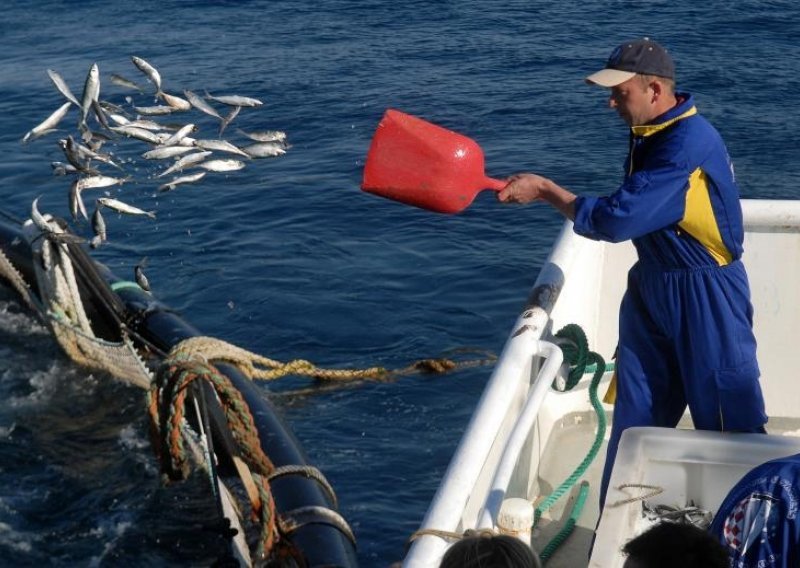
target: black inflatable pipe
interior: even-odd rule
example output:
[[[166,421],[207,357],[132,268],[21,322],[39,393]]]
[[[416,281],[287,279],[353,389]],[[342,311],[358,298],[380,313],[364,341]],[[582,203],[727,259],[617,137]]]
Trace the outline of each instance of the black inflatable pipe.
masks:
[[[262,448],[276,467],[287,465],[310,465],[301,446],[274,406],[259,388],[235,367],[227,364],[216,365],[240,392],[249,406],[257,427]],[[168,308],[141,289],[131,287],[119,289],[116,294],[126,310],[126,324],[136,333],[163,352],[167,352],[180,341],[202,334]],[[294,546],[309,567],[357,567],[355,546],[344,533],[332,525],[319,523],[302,526],[286,537]],[[278,477],[272,481],[271,487],[278,514],[309,506],[334,508],[326,494],[315,480],[299,475]],[[33,269],[33,254],[19,227],[0,220],[0,249],[36,292],[36,281]],[[107,305],[98,305],[96,294],[89,290],[83,301],[91,321],[93,317],[109,320]],[[121,281],[107,267],[92,260],[94,267],[108,283]],[[221,429],[219,412],[212,412],[213,430]],[[215,445],[225,446],[229,436],[216,434]],[[84,278],[79,284],[83,295],[87,284]],[[82,250],[75,253],[74,257],[89,256]]]

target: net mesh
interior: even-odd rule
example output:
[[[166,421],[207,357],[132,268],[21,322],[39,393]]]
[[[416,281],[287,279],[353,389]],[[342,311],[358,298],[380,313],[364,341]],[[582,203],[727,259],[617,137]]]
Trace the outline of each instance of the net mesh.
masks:
[[[124,381],[145,389],[149,388],[153,376],[124,330],[120,329],[120,341],[110,341],[96,336],[85,310],[68,245],[58,237],[65,234],[52,219],[49,223],[50,233],[42,232],[27,222],[26,228],[34,258],[33,264],[39,291],[39,302],[32,302],[30,287],[8,261],[7,257],[0,258],[0,270],[33,308],[45,319],[62,349],[76,363],[91,368],[105,371]]]

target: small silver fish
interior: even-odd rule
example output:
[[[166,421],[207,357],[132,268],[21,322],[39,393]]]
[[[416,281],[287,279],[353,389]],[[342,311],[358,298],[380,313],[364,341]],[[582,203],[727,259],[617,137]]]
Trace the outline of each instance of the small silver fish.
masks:
[[[192,106],[190,102],[180,97],[163,92],[161,92],[160,97],[171,107],[177,110],[184,111],[190,110]]]
[[[62,77],[56,72],[52,70],[48,69],[47,72],[50,78],[58,90],[63,95],[71,102],[77,107],[81,106],[77,99],[71,91]]]
[[[96,62],[90,68],[85,81],[83,94],[80,105],[81,111],[81,119],[80,124],[86,127],[86,121],[89,111],[92,106],[92,101],[99,101],[100,84],[99,69]]]
[[[285,154],[286,152],[286,147],[282,144],[278,142],[256,142],[258,143],[251,144],[242,148],[251,158],[258,158],[273,157]]]
[[[107,241],[107,231],[104,219],[100,211],[101,207],[99,204],[96,204],[92,217],[92,226],[95,236],[91,239],[90,244],[91,248],[96,248],[103,242]]]
[[[63,118],[72,104],[70,101],[67,101],[43,121],[28,132],[22,139],[22,143],[26,143],[30,140],[32,140],[44,135],[47,132],[52,132],[55,127]]]
[[[217,159],[215,160],[211,160],[198,164],[198,167],[214,172],[223,172],[236,171],[245,168],[245,163],[239,160],[231,159]]]
[[[77,182],[78,189],[82,191],[86,189],[94,189],[108,187],[115,185],[121,185],[131,180],[131,177],[119,178],[102,175],[95,175],[81,178]]]
[[[226,140],[218,139],[220,140],[206,139],[199,139],[195,141],[194,145],[205,150],[220,151],[230,153],[249,158],[248,154],[233,144]]]
[[[156,94],[161,93],[161,77],[156,68],[140,57],[132,56],[131,58],[135,66],[146,75],[150,82],[156,86]]]
[[[163,177],[177,171],[181,171],[184,169],[200,163],[207,157],[213,153],[209,151],[202,151],[188,154],[175,161],[175,163],[157,176],[158,177]]]
[[[70,164],[57,161],[51,162],[52,171],[54,175],[63,176],[69,174],[76,174],[79,170]]]
[[[174,107],[167,105],[157,105],[153,106],[143,107],[133,106],[134,110],[141,115],[149,116],[156,115],[163,115],[170,114],[176,110]]]
[[[121,126],[130,124],[131,120],[124,116],[118,113],[112,112],[108,112],[107,117],[111,119],[115,124]]]
[[[86,161],[85,158],[79,150],[79,145],[74,140],[70,134],[66,139],[62,139],[58,141],[60,147],[61,147],[68,162],[78,170],[86,173],[97,174],[96,170],[90,167]]]
[[[196,140],[190,136],[185,136],[179,140],[177,145],[181,146],[194,147]],[[162,132],[156,135],[157,140],[159,145],[164,145],[164,142],[168,140],[172,136],[168,133]]]
[[[84,217],[85,220],[89,220],[87,212],[81,196],[81,189],[79,185],[80,179],[77,179],[72,182],[70,189],[69,200],[70,211],[72,216],[75,221],[78,221],[78,214]]]
[[[70,135],[67,139],[67,148],[77,156],[80,161],[93,159],[113,166],[119,169],[124,169],[114,161],[109,154],[104,154],[94,151],[88,147],[75,142]],[[70,161],[74,165],[78,165]]]
[[[143,93],[143,88],[134,82],[116,74],[111,74],[111,82],[116,85],[135,90]]]
[[[155,132],[159,132],[165,130],[164,125],[153,120],[148,119],[140,117],[139,116],[136,120],[130,121],[125,125],[140,128],[151,131]]]
[[[157,188],[159,192],[164,192],[172,190],[177,186],[183,184],[196,182],[203,178],[207,172],[203,171],[183,176],[177,177],[162,185]]]
[[[135,127],[128,125],[111,127],[111,130],[120,134],[156,145],[161,143],[157,135],[149,131],[142,128]]]
[[[239,133],[253,140],[260,142],[273,142],[271,141],[281,142],[285,141],[287,137],[286,132],[274,130],[258,131],[246,132],[242,130],[238,130]]]
[[[263,105],[263,102],[257,99],[253,98],[235,95],[213,96],[206,91],[205,98],[223,104],[231,106],[250,107],[254,107]]]
[[[220,120],[223,120],[222,116],[201,97],[188,90],[184,90],[184,94],[192,106],[205,113]]]
[[[101,106],[98,101],[94,100],[91,104],[95,116],[100,124],[107,130],[110,128],[107,118],[107,114],[105,110]]]
[[[190,146],[163,146],[165,147],[160,147],[147,151],[142,154],[142,157],[149,160],[158,160],[172,158],[192,151],[195,149]]]
[[[47,233],[52,233],[53,230],[49,223],[45,218],[40,212],[38,208],[38,202],[41,196],[39,196],[33,200],[31,208],[31,219],[35,226],[41,231]]]
[[[224,131],[230,123],[240,112],[243,107],[239,106],[235,106],[227,116],[223,118],[220,124],[218,135],[221,137]]]
[[[104,206],[109,208],[117,212],[132,215],[140,215],[147,216],[153,219],[156,218],[155,212],[150,211],[146,211],[113,198],[105,197],[101,197],[96,200]]]
[[[128,113],[120,106],[105,100],[100,100],[99,103],[103,109],[110,113],[116,113],[124,116]]]
[[[196,130],[196,126],[190,122],[182,127],[171,136],[164,141],[163,144],[165,146],[172,146],[177,144],[190,133]]]
[[[151,291],[148,279],[146,277],[143,271],[147,258],[145,257],[135,266],[134,271],[135,280],[142,290],[149,292]]]

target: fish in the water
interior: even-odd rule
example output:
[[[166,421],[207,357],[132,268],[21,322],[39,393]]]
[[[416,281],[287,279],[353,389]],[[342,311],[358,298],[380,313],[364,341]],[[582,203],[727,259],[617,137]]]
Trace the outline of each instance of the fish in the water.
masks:
[[[162,185],[157,188],[159,192],[164,192],[172,190],[178,185],[196,182],[204,177],[207,172],[203,171],[177,177]]]
[[[156,93],[159,94],[162,90],[162,82],[160,74],[155,67],[142,58],[137,56],[132,56],[131,58],[135,66],[146,75],[150,82],[156,86]]]
[[[158,177],[162,177],[200,163],[213,153],[210,151],[201,151],[190,154],[188,154],[175,161],[175,163],[157,176]]]
[[[75,179],[71,185],[69,199],[70,211],[74,220],[78,221],[78,214],[84,217],[85,220],[89,220],[87,212],[81,196],[80,179]]]
[[[212,139],[199,139],[194,141],[194,145],[205,150],[220,151],[234,154],[248,158],[251,157],[245,152],[233,144],[225,140],[220,139],[216,140]]]
[[[131,180],[130,176],[123,178],[119,178],[102,175],[92,175],[94,176],[83,177],[78,180],[78,186],[79,190],[103,188],[115,185],[121,185]]]
[[[190,110],[192,106],[190,102],[178,96],[169,94],[165,92],[161,92],[159,95],[167,104],[177,110],[184,111]]]
[[[190,133],[196,130],[196,126],[191,123],[185,125],[164,141],[163,144],[165,146],[172,146],[177,144]]]
[[[218,135],[221,136],[227,127],[234,118],[236,118],[243,107],[239,106],[235,106],[227,116],[223,118],[220,124]]]
[[[149,160],[156,160],[172,158],[192,151],[195,149],[190,146],[162,146],[143,153],[142,157]]]
[[[158,115],[163,115],[170,114],[176,110],[174,107],[167,105],[156,105],[152,106],[144,107],[133,106],[134,110],[141,115],[149,116]]]
[[[111,82],[116,85],[135,90],[143,93],[143,88],[134,82],[123,77],[117,74],[111,74]]]
[[[32,129],[23,137],[22,142],[26,143],[30,140],[35,139],[54,129],[63,118],[72,105],[71,101],[67,101],[43,121]]]
[[[251,158],[261,158],[278,156],[286,153],[286,148],[283,144],[276,142],[256,142],[258,143],[251,144],[242,148]]]
[[[199,164],[197,166],[213,172],[226,172],[239,170],[245,168],[245,163],[239,160],[231,159],[217,159],[215,160],[210,160]]]
[[[272,130],[247,132],[242,130],[238,130],[239,133],[255,141],[262,142],[273,142],[271,141],[281,142],[285,141],[287,137],[286,133],[282,131]]]
[[[249,97],[235,95],[213,96],[206,91],[205,98],[217,102],[231,106],[252,107],[260,106],[264,103],[257,99]]]
[[[200,96],[188,90],[184,90],[184,94],[192,106],[205,113],[220,120],[224,118]]]
[[[71,102],[77,107],[81,106],[74,94],[71,91],[62,77],[56,72],[52,70],[48,69],[47,72],[50,78],[58,90]]]
[[[147,257],[145,257],[135,266],[134,271],[135,280],[142,290],[150,292],[150,287],[149,282],[144,273],[143,269],[147,261]]]
[[[96,248],[103,242],[107,240],[107,233],[105,221],[101,213],[101,208],[100,204],[96,204],[92,217],[92,226],[95,236],[91,239],[90,244],[91,248]]]
[[[157,218],[156,217],[155,213],[151,211],[146,211],[113,198],[105,197],[101,197],[96,200],[104,206],[117,212],[131,215],[142,216],[147,216],[153,219]]]
[[[97,63],[93,63],[90,69],[85,80],[83,94],[80,105],[81,112],[80,125],[86,127],[86,120],[93,101],[98,101],[100,90],[100,82],[99,69]]]

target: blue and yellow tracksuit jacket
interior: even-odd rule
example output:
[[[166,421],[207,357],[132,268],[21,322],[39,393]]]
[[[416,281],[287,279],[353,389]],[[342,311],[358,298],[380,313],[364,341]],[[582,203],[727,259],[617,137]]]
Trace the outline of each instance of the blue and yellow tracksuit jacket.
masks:
[[[613,242],[632,240],[639,257],[628,276],[628,287],[620,308],[617,385],[614,420],[601,493],[602,503],[622,430],[632,426],[676,426],[688,403],[696,429],[762,432],[766,417],[760,387],[748,281],[741,259],[744,232],[739,196],[730,159],[718,131],[696,111],[691,95],[678,93],[678,105],[648,125],[631,127],[631,142],[624,181],[614,194],[604,197],[578,197],[575,203],[574,231],[589,238]]]

